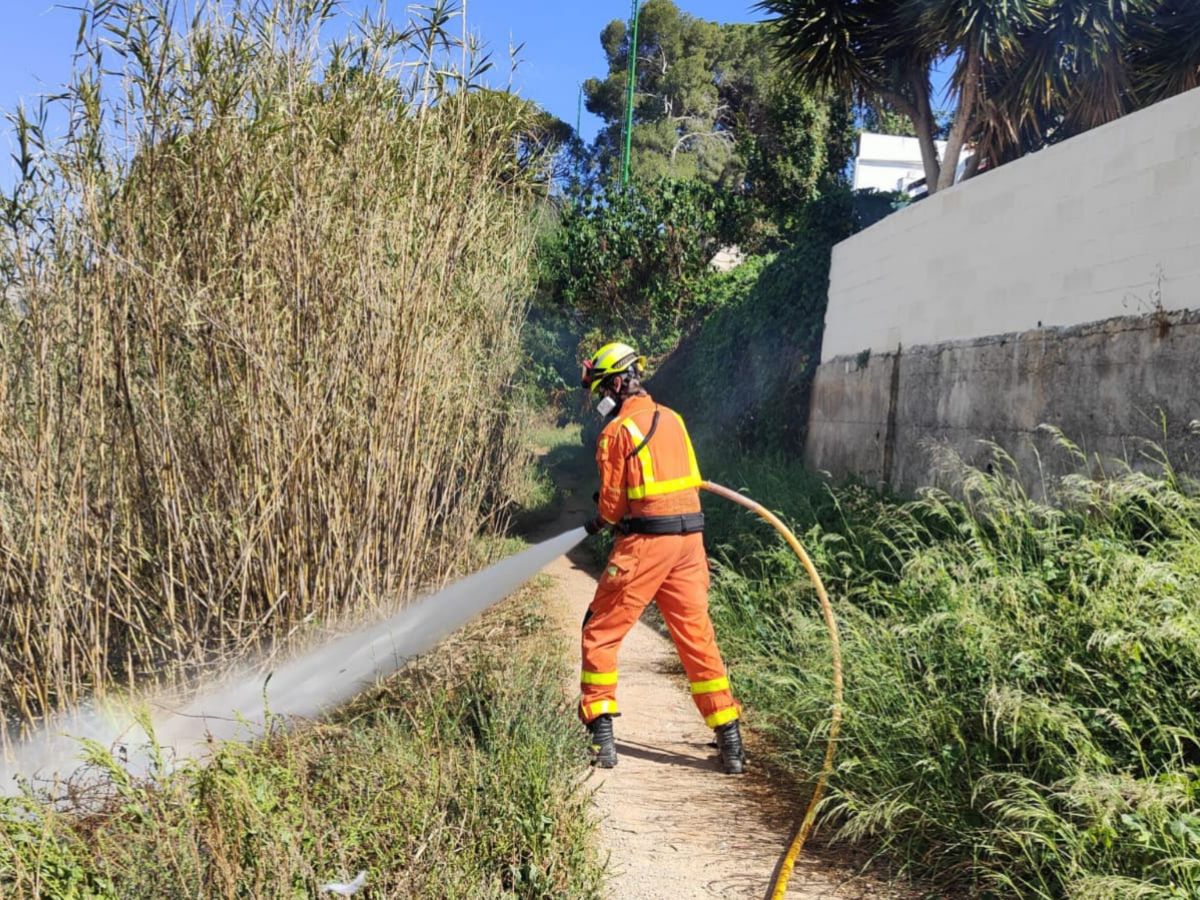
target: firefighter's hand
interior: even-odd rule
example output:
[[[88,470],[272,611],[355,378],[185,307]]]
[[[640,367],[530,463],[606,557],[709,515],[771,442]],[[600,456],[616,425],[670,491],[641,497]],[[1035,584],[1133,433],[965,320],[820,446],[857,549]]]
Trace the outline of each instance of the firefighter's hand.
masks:
[[[607,524],[601,517],[597,516],[585,522],[584,527],[588,535],[595,535],[605,528]]]

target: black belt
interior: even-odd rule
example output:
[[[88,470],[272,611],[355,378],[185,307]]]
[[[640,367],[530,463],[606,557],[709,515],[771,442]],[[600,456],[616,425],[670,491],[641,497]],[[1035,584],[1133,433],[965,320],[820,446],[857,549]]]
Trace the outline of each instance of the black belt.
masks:
[[[704,514],[700,512],[680,515],[626,518],[621,524],[621,531],[632,534],[661,535],[673,535],[697,533],[704,531]]]

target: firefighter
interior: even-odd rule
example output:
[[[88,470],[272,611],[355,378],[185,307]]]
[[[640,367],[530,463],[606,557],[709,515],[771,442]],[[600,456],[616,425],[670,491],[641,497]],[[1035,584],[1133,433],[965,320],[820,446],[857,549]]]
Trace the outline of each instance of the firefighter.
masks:
[[[593,764],[607,769],[617,765],[612,718],[619,714],[616,696],[618,680],[617,656],[621,641],[649,603],[656,600],[687,674],[694,701],[707,726],[714,729],[724,768],[728,774],[742,774],[745,763],[739,727],[739,707],[733,697],[708,612],[709,573],[703,541],[703,518],[699,496],[701,479],[692,445],[681,416],[654,401],[641,385],[646,360],[627,344],[609,343],[583,364],[582,385],[599,399],[598,412],[612,416],[597,439],[596,458],[599,472],[598,515],[585,524],[590,535],[611,527],[617,532],[615,544],[583,623],[580,716],[591,733]]]

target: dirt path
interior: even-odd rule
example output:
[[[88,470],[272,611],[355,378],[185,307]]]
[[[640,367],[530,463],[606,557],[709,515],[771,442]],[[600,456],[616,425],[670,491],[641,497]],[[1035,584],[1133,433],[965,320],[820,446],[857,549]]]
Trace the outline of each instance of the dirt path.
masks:
[[[754,772],[741,778],[722,775],[710,732],[694,709],[673,645],[642,618],[624,641],[620,655],[620,701],[623,714],[615,721],[619,764],[614,770],[592,770],[602,849],[610,853],[609,897],[641,900],[764,896],[780,854],[787,843],[797,808],[776,796],[762,777]],[[900,896],[818,851],[804,853],[790,881],[789,898],[851,898]],[[557,560],[546,571],[558,582],[551,611],[571,648],[578,648],[581,621],[597,584],[588,550],[580,548]],[[564,528],[585,518],[585,507],[569,498],[560,523]],[[577,676],[571,671],[563,688],[573,698],[578,696]],[[574,670],[577,651],[570,651]]]

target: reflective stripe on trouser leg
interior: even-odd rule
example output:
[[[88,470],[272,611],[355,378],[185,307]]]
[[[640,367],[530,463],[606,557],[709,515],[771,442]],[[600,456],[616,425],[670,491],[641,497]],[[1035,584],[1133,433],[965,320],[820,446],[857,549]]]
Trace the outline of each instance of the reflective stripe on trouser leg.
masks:
[[[605,714],[616,715],[619,713],[618,706],[615,700],[606,700],[608,699],[590,702],[581,702],[580,711],[580,716],[586,724],[601,715]]]
[[[610,681],[606,679],[599,681],[589,681],[586,677],[590,674],[586,669],[581,677],[580,717],[585,724],[600,715],[606,713],[614,715],[618,713],[616,698],[616,681],[615,677]]]
[[[705,724],[711,728],[716,728],[739,718],[739,712],[737,706],[731,706],[713,713],[705,716]]]
[[[618,672],[614,670],[610,672],[595,672],[584,670],[581,673],[581,685],[616,685],[618,680]]]
[[[719,691],[727,691],[731,688],[727,676],[722,676],[717,678],[701,681],[693,681],[690,685],[692,695],[698,695],[712,693]]]
[[[655,539],[638,536],[626,536],[617,541],[590,607],[581,636],[581,695],[580,717],[587,723],[605,711],[616,715],[617,657],[620,644],[629,630],[637,621],[661,578],[654,560],[653,548],[647,542]],[[611,708],[604,709],[596,704],[610,702]]]
[[[721,677],[698,682],[692,682],[691,687],[693,698],[708,727],[713,728],[738,718],[738,708],[732,694],[728,678],[722,675]]]

